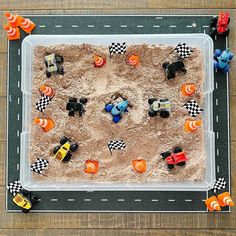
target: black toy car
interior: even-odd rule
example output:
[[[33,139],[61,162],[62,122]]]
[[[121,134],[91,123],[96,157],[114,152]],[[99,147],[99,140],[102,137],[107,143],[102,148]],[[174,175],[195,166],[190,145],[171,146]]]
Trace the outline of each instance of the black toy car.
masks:
[[[58,64],[62,64],[64,60],[63,57],[57,54],[52,54],[45,56],[45,64],[47,68],[46,70],[46,74],[48,78],[50,78],[52,73],[57,73],[61,75],[65,74],[64,73],[64,68],[60,65]]]
[[[72,154],[69,152],[75,152],[78,148],[78,144],[76,143],[72,143],[71,140],[64,136],[62,136],[62,138],[60,140],[60,145],[54,147],[53,151],[54,157],[55,158],[59,160],[59,161],[66,162],[70,161]]]
[[[151,98],[147,100],[150,106],[150,108],[148,114],[150,117],[154,117],[158,115],[158,114],[163,118],[168,118],[170,114],[171,110],[171,104],[169,100],[167,99],[161,99],[157,100],[156,98]]]
[[[79,116],[81,117],[85,111],[84,107],[86,104],[88,100],[88,99],[83,97],[79,99],[79,103],[77,99],[78,98],[71,97],[70,96],[69,101],[66,106],[66,110],[70,111],[68,113],[69,116],[75,116],[75,112],[79,112]]]
[[[186,73],[187,72],[185,68],[184,63],[182,61],[178,60],[178,61],[172,63],[168,62],[164,62],[162,66],[163,69],[165,69],[167,77],[167,79],[171,79],[175,78],[177,72],[178,75],[182,75]]]

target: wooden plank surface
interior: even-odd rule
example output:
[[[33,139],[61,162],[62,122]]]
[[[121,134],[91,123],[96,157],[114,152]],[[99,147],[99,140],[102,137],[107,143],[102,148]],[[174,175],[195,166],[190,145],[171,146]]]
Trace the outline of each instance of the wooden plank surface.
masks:
[[[0,30],[0,158],[0,230],[0,235],[66,235],[127,235],[189,235],[235,235],[236,223],[236,209],[232,208],[232,213],[214,214],[162,214],[114,213],[82,213],[62,214],[48,213],[23,215],[14,213],[10,214],[5,212],[5,170],[4,166],[6,138],[6,92],[5,88],[6,80],[7,56],[7,43],[4,32]],[[121,1],[117,2],[112,0],[93,1],[78,1],[42,0],[39,5],[36,1],[24,0],[19,0],[13,1],[5,0],[1,0],[0,5],[0,15],[2,16],[4,10],[11,9],[20,14],[171,14],[216,14],[219,10],[183,10],[157,9],[161,8],[235,8],[236,4],[236,0],[214,0],[210,1],[206,0],[186,0],[182,1],[181,5],[176,6],[175,1],[140,1]],[[232,170],[236,170],[236,123],[236,90],[235,71],[235,59],[231,65],[230,97],[231,109],[231,131],[232,135],[231,150],[231,158]],[[231,10],[231,33],[229,39],[231,47],[236,54],[236,34],[235,30],[232,26],[236,24],[236,10]],[[236,198],[236,172],[232,171],[232,195]],[[0,17],[0,25],[4,22],[4,18]],[[159,229],[173,229],[168,231]],[[184,233],[182,229],[188,229]],[[222,230],[214,230],[218,228]]]

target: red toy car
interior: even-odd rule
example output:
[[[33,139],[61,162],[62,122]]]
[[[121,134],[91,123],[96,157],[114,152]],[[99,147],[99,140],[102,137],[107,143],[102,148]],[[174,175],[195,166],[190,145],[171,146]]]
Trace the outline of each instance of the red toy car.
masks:
[[[229,34],[229,29],[227,27],[230,21],[230,19],[229,12],[221,12],[220,11],[219,16],[215,17],[212,18],[210,22],[211,32],[211,36],[219,35],[228,36]]]
[[[183,166],[187,163],[186,162],[188,159],[182,149],[183,148],[177,147],[176,146],[173,150],[173,153],[169,152],[169,151],[162,153],[161,154],[162,158],[166,161],[167,164],[169,169],[173,169],[175,164],[178,166]]]

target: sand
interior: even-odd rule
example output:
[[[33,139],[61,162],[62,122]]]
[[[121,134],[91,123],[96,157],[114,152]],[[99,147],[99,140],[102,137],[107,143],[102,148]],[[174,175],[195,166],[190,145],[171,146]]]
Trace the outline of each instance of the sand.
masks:
[[[79,46],[71,45],[58,45],[47,47],[39,46],[35,47],[33,68],[34,74],[32,88],[32,117],[51,117],[55,123],[55,128],[46,133],[37,125],[31,123],[30,152],[29,157],[32,164],[39,157],[49,160],[49,165],[42,176],[32,172],[34,178],[44,181],[77,182],[84,181],[105,183],[116,182],[129,182],[140,183],[180,181],[186,180],[193,181],[202,180],[205,176],[206,160],[204,145],[203,126],[195,133],[187,133],[183,129],[185,119],[190,118],[186,109],[181,106],[190,99],[180,95],[180,86],[186,82],[194,82],[199,89],[193,98],[201,105],[203,97],[202,90],[204,79],[202,56],[196,47],[188,59],[184,60],[187,72],[184,76],[178,76],[172,80],[168,81],[162,68],[162,63],[168,58],[173,58],[173,47],[162,45],[138,45],[128,46],[127,53],[123,55],[114,54],[110,60],[107,47],[101,47],[84,44]],[[118,92],[128,98],[132,106],[127,113],[123,115],[122,119],[118,124],[114,124],[109,113],[104,112],[104,105],[111,100],[112,95]],[[59,144],[59,139],[64,135],[78,142],[79,148],[73,155],[71,162],[63,163],[53,158],[52,150],[54,146]],[[149,97],[168,98],[172,104],[172,112],[169,118],[165,119],[159,117],[151,118],[148,115],[149,106],[147,101]],[[189,160],[184,167],[177,167],[170,171],[160,156],[161,152],[173,149],[176,146],[182,146]],[[64,58],[64,64],[65,76],[54,74],[50,79],[46,78],[44,59],[46,52],[62,54]],[[65,107],[70,96],[79,97],[83,96],[88,98],[88,102],[85,108],[86,112],[83,117],[69,117]],[[35,103],[39,100],[40,96],[38,89],[43,83],[55,89],[55,96],[47,107],[44,114],[35,109]],[[147,161],[147,171],[141,175],[132,170],[131,160],[143,158]],[[95,175],[84,173],[84,164],[87,159],[99,160],[99,172]],[[107,141],[123,139],[127,146],[125,150],[119,151],[113,151],[112,157],[107,146]],[[106,65],[102,68],[93,68],[93,54],[105,55],[108,60]],[[127,58],[133,51],[141,56],[141,65],[137,67],[132,67],[126,63]]]

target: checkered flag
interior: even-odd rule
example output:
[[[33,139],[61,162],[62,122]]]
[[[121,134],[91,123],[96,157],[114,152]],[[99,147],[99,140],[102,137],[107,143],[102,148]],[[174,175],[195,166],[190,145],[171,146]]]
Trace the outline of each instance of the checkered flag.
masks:
[[[201,109],[195,100],[191,100],[189,101],[182,106],[185,107],[187,109],[190,116],[195,117],[204,110],[202,109]]]
[[[42,112],[44,112],[44,111],[46,107],[49,103],[51,100],[52,99],[45,95],[42,95],[42,97],[40,99],[36,104],[36,109]]]
[[[10,193],[14,194],[13,195],[14,197],[17,193],[21,192],[22,189],[23,191],[23,187],[21,185],[20,181],[18,180],[14,181],[13,183],[9,183],[7,187],[7,189],[8,189]]]
[[[126,51],[126,44],[124,41],[122,44],[118,43],[114,43],[114,41],[110,46],[109,44],[109,48],[110,56],[115,53],[118,54],[124,54]]]
[[[40,174],[42,174],[42,171],[48,166],[49,162],[46,160],[41,158],[37,158],[37,161],[33,164],[31,166],[30,170]]]
[[[214,194],[218,191],[216,190],[220,190],[226,188],[226,182],[224,178],[225,177],[221,177],[216,180],[214,185],[212,189],[214,193]]]
[[[126,145],[124,141],[122,140],[116,140],[112,141],[109,141],[108,144],[107,144],[111,154],[112,156],[112,150],[117,150],[115,149],[120,150],[125,149]]]
[[[187,43],[180,43],[175,47],[174,51],[178,53],[181,58],[186,58],[191,55],[191,53],[194,51],[190,49],[186,44]]]

